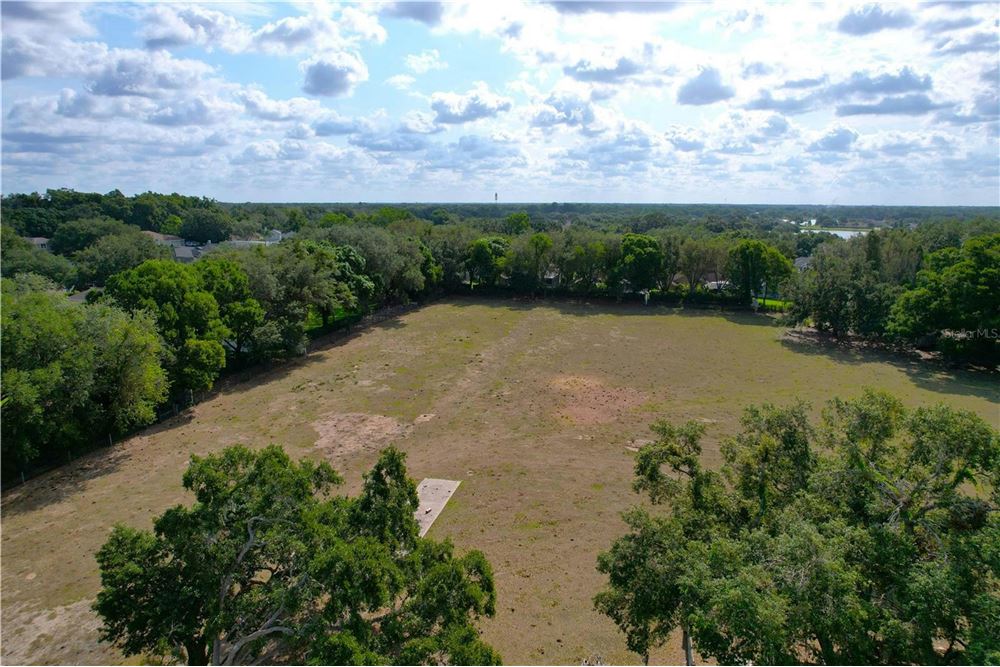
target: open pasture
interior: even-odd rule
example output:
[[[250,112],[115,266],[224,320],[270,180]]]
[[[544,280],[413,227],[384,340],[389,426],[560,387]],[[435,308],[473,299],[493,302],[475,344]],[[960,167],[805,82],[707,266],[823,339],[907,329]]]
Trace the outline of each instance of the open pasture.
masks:
[[[170,504],[187,501],[179,480],[189,453],[208,453],[232,444],[283,444],[292,455],[325,458],[343,473],[352,493],[380,447],[394,442],[407,452],[411,477],[461,481],[428,535],[453,540],[461,549],[482,548],[495,569],[499,599],[496,618],[484,622],[485,636],[508,662],[577,664],[586,659],[634,662],[612,622],[593,611],[591,597],[603,585],[594,560],[624,528],[618,514],[638,499],[631,491],[633,450],[648,438],[648,423],[658,418],[706,422],[705,457],[717,464],[719,440],[735,431],[744,405],[808,399],[817,413],[827,398],[855,396],[867,385],[892,391],[910,405],[942,402],[974,411],[1000,427],[1000,384],[992,377],[950,371],[881,354],[790,341],[768,317],[623,306],[455,299],[426,306],[348,337],[330,341],[306,357],[241,383],[231,383],[189,412],[150,429],[115,448],[94,453],[4,494],[2,509],[3,662],[121,662],[124,658],[97,640],[97,621],[89,608],[99,584],[93,556],[116,521],[144,527]],[[682,660],[672,646],[653,662]]]

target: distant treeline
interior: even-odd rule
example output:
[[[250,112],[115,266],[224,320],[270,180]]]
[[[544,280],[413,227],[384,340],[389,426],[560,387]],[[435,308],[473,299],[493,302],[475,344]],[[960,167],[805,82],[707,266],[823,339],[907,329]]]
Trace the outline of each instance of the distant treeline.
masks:
[[[677,302],[703,301],[743,306],[777,304],[792,322],[812,324],[837,336],[856,335],[898,344],[930,346],[959,358],[985,364],[996,363],[1000,283],[1000,220],[993,216],[882,229],[846,241],[828,233],[803,232],[786,223],[767,223],[744,217],[648,225],[650,212],[641,207],[583,205],[593,217],[612,210],[618,222],[556,224],[551,216],[534,217],[535,208],[486,217],[461,217],[459,211],[499,212],[497,208],[453,206],[425,210],[383,206],[315,210],[311,207],[221,204],[207,199],[148,193],[132,197],[57,190],[43,195],[15,195],[3,199],[3,411],[2,454],[5,479],[151,422],[160,406],[210,389],[222,371],[304,352],[309,336],[349,324],[377,307],[420,299],[432,293],[554,294]],[[178,235],[199,242],[255,236],[275,227],[297,233],[294,239],[246,248],[216,246],[190,265],[171,261],[164,246],[139,230]],[[85,301],[70,301],[63,288],[93,287]],[[46,236],[47,250],[28,240],[25,236]]]

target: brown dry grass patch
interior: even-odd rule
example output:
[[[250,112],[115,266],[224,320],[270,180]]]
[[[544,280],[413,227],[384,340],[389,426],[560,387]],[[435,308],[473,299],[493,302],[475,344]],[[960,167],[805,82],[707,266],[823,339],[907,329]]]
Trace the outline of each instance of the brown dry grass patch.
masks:
[[[750,403],[809,400],[817,414],[825,399],[858,395],[864,385],[885,388],[912,406],[939,402],[974,411],[1000,427],[1000,391],[994,378],[925,367],[866,352],[791,345],[781,341],[782,330],[766,318],[624,306],[452,300],[407,313],[390,326],[371,328],[246,382],[234,383],[196,409],[107,450],[97,451],[2,496],[2,660],[6,663],[119,663],[127,660],[112,647],[98,642],[97,621],[89,607],[100,586],[94,555],[116,522],[146,529],[169,505],[191,502],[179,483],[190,454],[204,455],[238,442],[254,448],[279,443],[291,456],[330,460],[345,479],[344,492],[355,493],[381,447],[393,442],[406,452],[411,477],[462,481],[429,536],[452,539],[458,550],[481,549],[494,567],[498,596],[497,616],[482,623],[484,636],[509,663],[577,664],[598,654],[607,663],[636,662],[613,623],[593,610],[592,597],[604,583],[594,560],[624,529],[619,514],[639,499],[631,490],[635,447],[651,437],[648,424],[656,419],[705,421],[704,459],[709,466],[719,462],[718,441],[736,431],[741,410]],[[674,643],[651,656],[654,663],[677,663],[684,658]]]

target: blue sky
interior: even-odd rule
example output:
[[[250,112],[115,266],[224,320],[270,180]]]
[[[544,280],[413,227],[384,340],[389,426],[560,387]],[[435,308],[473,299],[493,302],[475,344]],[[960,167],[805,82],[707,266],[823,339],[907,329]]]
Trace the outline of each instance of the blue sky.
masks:
[[[847,204],[1000,205],[999,4],[947,2],[878,4],[619,2],[483,2],[457,3],[3,3],[3,193],[65,187],[101,191],[175,191],[233,201],[489,201],[497,191],[502,201],[718,202]]]

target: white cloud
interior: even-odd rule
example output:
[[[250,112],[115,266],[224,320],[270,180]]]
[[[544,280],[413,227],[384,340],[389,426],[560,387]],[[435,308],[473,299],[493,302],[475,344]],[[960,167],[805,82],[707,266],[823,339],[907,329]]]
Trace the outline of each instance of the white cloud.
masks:
[[[385,83],[399,90],[409,90],[416,80],[413,76],[405,74],[397,74],[386,79]]]
[[[512,0],[506,2],[262,5],[161,3],[148,5],[3,3],[3,181],[6,192],[68,185],[100,190],[166,189],[240,199],[328,197],[331,176],[343,197],[468,198],[476,187],[550,199],[713,199],[722,191],[733,199],[895,201],[994,203],[1000,183],[995,156],[1000,134],[994,5],[835,5],[750,3],[740,7],[694,3],[655,6],[647,3],[550,5]],[[450,60],[447,91],[424,94],[417,77],[441,67]],[[115,48],[107,27],[128,24],[143,48]],[[475,82],[462,56],[476,53]],[[288,91],[297,68],[303,94]],[[383,85],[363,86],[371,71]]]
[[[729,99],[735,95],[734,88],[723,83],[720,72],[716,69],[711,67],[706,67],[701,70],[699,74],[688,80],[678,88],[677,99],[678,104],[697,105],[711,104]]]
[[[316,116],[322,112],[322,107],[318,101],[311,99],[298,97],[285,100],[275,100],[268,97],[266,93],[258,88],[250,88],[237,93],[236,97],[243,103],[246,113],[256,118],[273,121],[307,120]]]
[[[482,82],[477,82],[476,87],[464,94],[446,93],[442,92],[434,93],[431,98],[431,108],[435,113],[435,122],[449,124],[460,124],[487,118],[494,117],[500,113],[511,109],[512,101],[508,98],[497,95],[491,92],[486,84]]]
[[[319,54],[300,63],[300,68],[304,74],[303,91],[310,95],[323,96],[340,96],[350,94],[356,85],[368,79],[368,68],[358,55],[350,52],[334,52],[336,53]]]
[[[439,70],[447,68],[447,63],[443,62],[437,49],[428,49],[416,54],[411,54],[406,56],[404,60],[406,67],[415,73],[422,74],[432,70]]]

